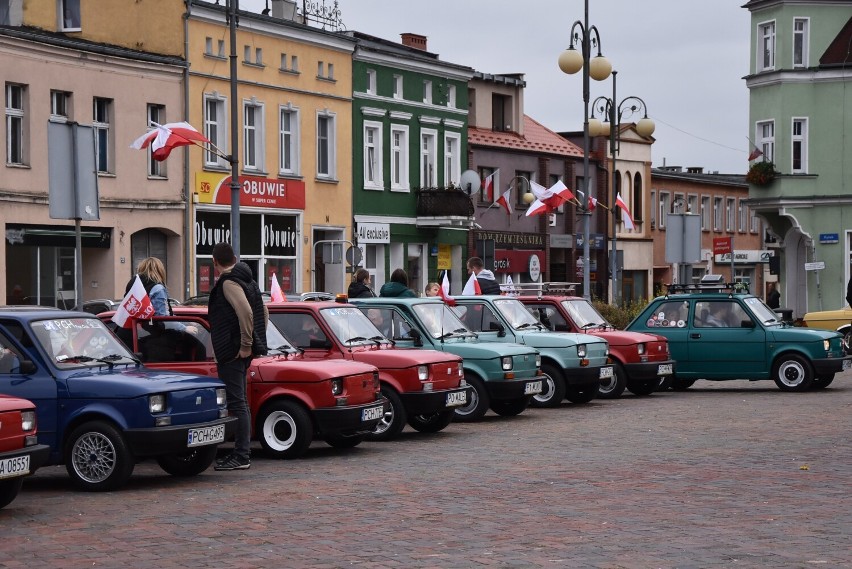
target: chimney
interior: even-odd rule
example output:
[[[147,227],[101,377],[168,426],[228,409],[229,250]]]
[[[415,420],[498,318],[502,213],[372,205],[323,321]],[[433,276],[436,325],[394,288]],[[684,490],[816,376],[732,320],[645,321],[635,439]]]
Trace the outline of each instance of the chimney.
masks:
[[[427,50],[427,37],[419,34],[409,33],[402,33],[401,36],[403,45],[425,51]]]
[[[295,20],[296,6],[295,0],[271,0],[271,17],[293,21]]]

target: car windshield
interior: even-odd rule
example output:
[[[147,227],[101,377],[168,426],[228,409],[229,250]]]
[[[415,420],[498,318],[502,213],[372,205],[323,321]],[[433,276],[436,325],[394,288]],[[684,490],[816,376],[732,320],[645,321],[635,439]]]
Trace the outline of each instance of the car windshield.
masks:
[[[270,351],[285,352],[297,351],[288,340],[281,333],[272,321],[271,319],[267,324],[266,339],[267,345]]]
[[[573,299],[571,300],[563,300],[562,304],[572,320],[578,328],[585,329],[596,327],[602,327],[611,326],[608,321],[604,318],[590,302],[584,299]]]
[[[523,303],[516,299],[506,298],[501,298],[493,301],[494,305],[511,327],[516,330],[532,328],[535,329],[544,327],[527,309]]]
[[[135,357],[129,352],[122,342],[115,337],[98,318],[73,317],[69,318],[33,321],[30,325],[36,341],[43,349],[49,359],[62,369],[115,363],[123,361],[130,362],[136,361]]]
[[[430,336],[434,338],[444,338],[456,335],[474,335],[462,322],[454,312],[445,303],[422,303],[413,306],[413,310]]]
[[[322,317],[342,344],[348,346],[367,343],[373,344],[386,341],[385,337],[373,323],[360,309],[350,306],[340,306],[342,307],[327,308],[320,311]]]
[[[760,298],[754,297],[746,297],[743,300],[757,319],[764,324],[771,324],[780,323],[780,319],[779,315],[766,305]]]

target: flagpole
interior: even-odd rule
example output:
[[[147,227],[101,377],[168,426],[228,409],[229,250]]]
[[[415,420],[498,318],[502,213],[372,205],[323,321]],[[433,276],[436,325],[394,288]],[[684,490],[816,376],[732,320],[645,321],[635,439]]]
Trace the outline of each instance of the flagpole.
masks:
[[[620,291],[618,275],[617,254],[617,233],[618,221],[615,216],[615,205],[618,191],[617,184],[617,175],[616,162],[618,149],[616,145],[616,138],[620,136],[620,117],[616,106],[617,96],[616,92],[617,78],[617,70],[612,70],[613,86],[612,99],[610,103],[610,114],[609,118],[611,127],[610,146],[612,161],[612,199],[613,207],[611,211],[612,215],[612,242],[610,267],[611,273],[612,295],[613,302],[616,306],[620,305]]]
[[[229,158],[231,165],[231,244],[236,257],[240,256],[240,192],[238,151],[239,153],[239,113],[237,79],[236,19],[239,8],[239,0],[229,0],[230,63],[231,131],[231,154]]]

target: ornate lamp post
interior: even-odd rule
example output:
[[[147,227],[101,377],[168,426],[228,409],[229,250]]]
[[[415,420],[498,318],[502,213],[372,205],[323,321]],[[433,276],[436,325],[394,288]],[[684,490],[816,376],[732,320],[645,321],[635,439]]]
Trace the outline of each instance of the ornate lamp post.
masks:
[[[582,206],[584,243],[583,248],[583,298],[590,300],[590,285],[589,272],[590,268],[589,247],[590,219],[591,213],[588,207],[588,199],[591,195],[591,186],[589,178],[589,77],[598,81],[604,80],[610,75],[612,68],[611,63],[601,54],[599,33],[595,26],[589,26],[589,0],[584,1],[584,21],[575,21],[571,27],[569,47],[558,57],[558,66],[565,74],[574,74],[582,70],[584,111],[584,147],[583,172],[586,198]],[[591,59],[591,47],[597,47],[597,55]],[[580,43],[581,53],[575,47],[576,43]]]
[[[589,136],[601,136],[610,135],[610,151],[612,158],[612,211],[613,217],[612,244],[610,263],[613,303],[620,304],[620,289],[618,285],[617,260],[617,224],[615,204],[619,188],[616,166],[616,157],[620,150],[620,131],[622,117],[627,114],[628,118],[641,111],[644,115],[636,125],[636,130],[639,135],[644,137],[651,136],[655,129],[655,124],[647,115],[647,106],[641,98],[629,95],[616,105],[617,98],[616,93],[617,71],[612,71],[613,83],[613,91],[612,98],[600,97],[596,98],[592,104],[592,117],[588,122]],[[607,118],[607,122],[602,122],[594,117],[595,108]]]

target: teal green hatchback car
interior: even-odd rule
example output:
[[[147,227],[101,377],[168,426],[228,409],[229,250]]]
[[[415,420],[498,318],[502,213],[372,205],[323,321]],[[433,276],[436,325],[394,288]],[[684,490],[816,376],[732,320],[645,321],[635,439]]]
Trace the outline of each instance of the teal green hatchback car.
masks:
[[[842,337],[838,332],[795,327],[781,321],[776,313],[739,283],[733,285],[717,282],[713,284],[671,285],[668,294],[654,299],[625,329],[632,331],[658,334],[667,337],[672,358],[677,362],[676,375],[671,388],[678,390],[688,388],[698,379],[715,380],[773,380],[783,391],[803,391],[813,388],[824,388],[832,382],[836,373],[850,369],[852,356],[846,356],[842,346]]]

